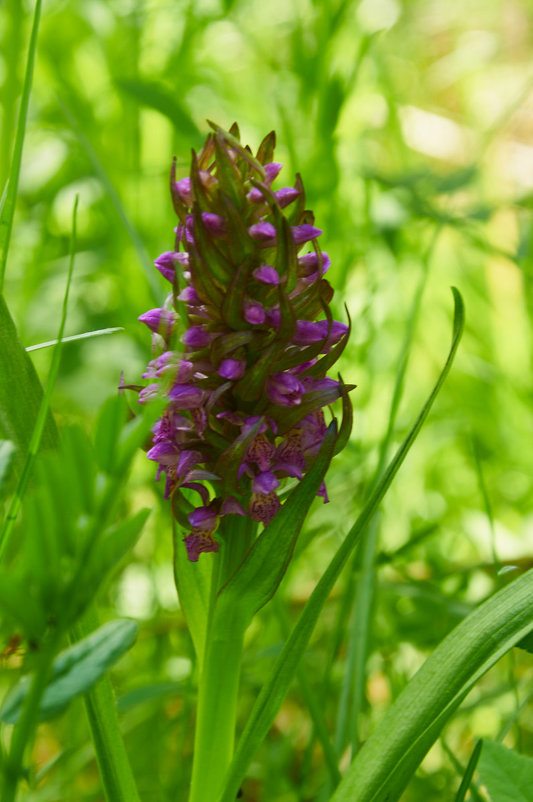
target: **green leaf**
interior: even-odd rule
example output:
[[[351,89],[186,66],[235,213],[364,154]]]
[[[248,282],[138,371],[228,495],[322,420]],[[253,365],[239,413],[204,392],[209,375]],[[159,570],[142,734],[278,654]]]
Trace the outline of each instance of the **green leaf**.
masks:
[[[138,630],[137,622],[126,620],[115,620],[107,623],[78,643],[59,654],[54,661],[51,678],[40,703],[39,720],[48,720],[62,711],[73,698],[88,691],[134,643]],[[0,720],[10,724],[16,722],[33,677],[27,676],[22,678],[7,696],[0,712]]]
[[[358,540],[370,522],[420,431],[452,365],[464,327],[464,307],[460,293],[453,287],[455,308],[452,342],[446,362],[436,383],[416,421],[372,492],[361,513],[333,558],[310,596],[300,617],[270,673],[269,679],[262,688],[247,723],[225,781],[224,789],[217,802],[233,802],[256,750],[266,736],[296,672],[299,661],[306,649],[323,606]]]
[[[372,735],[358,754],[330,802],[381,802],[399,800],[412,775],[448,720],[478,680],[508,651],[525,635],[533,630],[533,570],[529,572],[490,598],[459,624],[441,643],[408,684],[393,706],[389,709]]]
[[[16,448],[13,442],[9,440],[0,440],[0,493],[1,495],[8,481],[8,478],[14,461],[14,457],[16,450]]]
[[[275,131],[272,131],[265,136],[259,146],[256,157],[259,162],[263,164],[267,164],[273,160],[274,152],[276,141],[276,136]]]
[[[533,758],[520,754],[497,743],[485,740],[478,765],[478,769],[483,786],[487,789],[491,802],[530,802],[533,788]]]

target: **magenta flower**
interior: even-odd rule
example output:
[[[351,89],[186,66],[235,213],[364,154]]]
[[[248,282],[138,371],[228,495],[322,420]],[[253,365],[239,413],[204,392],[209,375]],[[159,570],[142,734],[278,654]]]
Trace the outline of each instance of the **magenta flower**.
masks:
[[[140,393],[139,400],[145,403],[157,394],[164,395],[169,403],[153,431],[153,445],[146,456],[158,464],[157,479],[163,472],[166,478],[165,497],[172,497],[175,517],[190,531],[184,539],[189,559],[195,562],[203,552],[218,552],[217,527],[225,515],[249,516],[253,521],[269,524],[281,506],[279,494],[287,477],[302,479],[317,455],[326,430],[323,408],[341,397],[340,383],[325,375],[343,350],[349,334],[348,326],[331,318],[324,308],[334,292],[323,277],[330,265],[329,256],[318,248],[317,239],[323,232],[314,226],[313,215],[304,209],[304,191],[299,177],[294,187],[271,188],[283,165],[273,161],[274,133],[267,135],[255,157],[238,143],[238,130],[235,125],[229,134],[215,126],[198,155],[194,155],[190,175],[177,181],[172,167],[171,194],[178,220],[174,250],[164,252],[154,264],[174,289],[163,306],[139,317],[153,333],[153,357],[143,375],[150,382]],[[197,492],[199,505],[193,508],[182,493],[183,488]],[[318,493],[327,501],[325,484]]]

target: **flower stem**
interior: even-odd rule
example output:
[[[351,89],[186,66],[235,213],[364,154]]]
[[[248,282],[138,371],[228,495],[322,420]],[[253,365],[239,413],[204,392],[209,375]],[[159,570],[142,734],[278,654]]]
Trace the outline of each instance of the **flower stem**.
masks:
[[[192,780],[189,802],[214,802],[232,758],[234,747],[236,713],[244,631],[237,620],[209,634],[208,638],[202,674],[200,679]]]
[[[239,682],[246,620],[235,606],[230,607],[217,597],[218,589],[223,586],[239,564],[247,549],[256,526],[252,520],[244,519],[237,522],[232,531],[225,527],[221,552],[217,557],[217,570],[213,572],[210,609],[204,657],[200,676],[192,778],[189,802],[214,802],[221,789],[223,779],[233,757]]]

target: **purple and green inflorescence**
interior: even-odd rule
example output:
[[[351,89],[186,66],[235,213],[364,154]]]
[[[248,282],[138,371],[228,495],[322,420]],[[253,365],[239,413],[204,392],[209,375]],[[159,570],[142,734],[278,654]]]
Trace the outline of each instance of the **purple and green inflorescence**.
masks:
[[[173,288],[163,306],[146,312],[138,318],[153,332],[153,358],[143,376],[152,382],[139,392],[141,403],[163,393],[169,403],[154,429],[153,445],[147,455],[166,476],[165,497],[171,498],[175,517],[191,531],[184,539],[190,561],[196,561],[202,552],[217,552],[219,547],[215,534],[222,516],[237,514],[267,525],[282,505],[278,495],[284,478],[302,479],[318,452],[326,430],[323,408],[345,393],[341,383],[325,375],[345,347],[349,332],[347,325],[333,320],[328,307],[334,292],[324,276],[331,262],[317,244],[321,231],[314,226],[313,214],[305,209],[304,187],[298,175],[294,187],[272,188],[282,166],[273,160],[275,132],[264,138],[255,157],[250,149],[240,144],[237,125],[227,133],[215,125],[198,156],[193,153],[190,176],[176,181],[174,163],[171,174],[171,195],[178,219],[174,250],[162,254],[154,263]],[[197,491],[199,504],[195,509],[185,499],[183,489]],[[318,493],[328,501],[324,483]]]

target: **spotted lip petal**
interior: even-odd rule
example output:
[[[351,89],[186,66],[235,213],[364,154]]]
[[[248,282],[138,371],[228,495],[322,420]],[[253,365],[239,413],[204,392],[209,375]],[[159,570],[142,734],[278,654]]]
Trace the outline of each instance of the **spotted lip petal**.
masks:
[[[266,136],[255,157],[239,143],[237,127],[228,133],[215,126],[201,151],[193,156],[190,175],[178,179],[173,164],[170,187],[173,205],[179,219],[175,229],[175,246],[155,259],[155,266],[173,287],[162,308],[150,310],[139,318],[152,332],[153,354],[143,376],[149,383],[139,391],[139,402],[146,403],[156,396],[167,398],[168,406],[153,430],[153,444],[146,456],[157,464],[157,477],[165,473],[165,497],[172,499],[172,512],[180,523],[191,528],[184,540],[189,559],[195,563],[202,553],[219,551],[217,531],[221,517],[229,514],[245,516],[267,525],[281,507],[279,495],[286,477],[303,478],[315,459],[326,431],[323,409],[342,395],[345,410],[349,388],[326,375],[346,344],[348,326],[333,319],[328,307],[333,291],[323,276],[330,266],[329,256],[316,245],[323,231],[315,226],[313,214],[305,209],[305,191],[299,175],[292,186],[277,188],[273,185],[283,166],[273,160],[274,134]],[[201,503],[190,511],[181,489],[195,490]],[[318,493],[327,501],[325,484]]]

